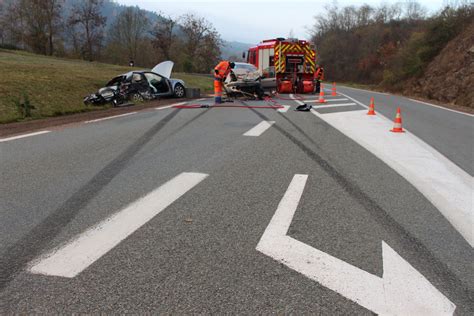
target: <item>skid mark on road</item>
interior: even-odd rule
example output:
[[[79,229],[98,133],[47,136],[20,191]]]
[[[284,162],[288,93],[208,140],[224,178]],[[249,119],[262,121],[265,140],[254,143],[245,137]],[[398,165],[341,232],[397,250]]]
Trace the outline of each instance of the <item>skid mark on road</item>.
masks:
[[[419,266],[419,271],[425,275],[436,275],[437,278],[442,280],[441,289],[456,289],[449,296],[456,300],[456,305],[471,305],[471,293],[468,286],[451,271],[448,266],[441,261],[417,238],[407,231],[387,212],[373,199],[367,194],[355,183],[338,171],[331,163],[280,126],[275,123],[274,128],[295,145],[312,160],[346,192],[366,210],[384,229],[390,237],[390,240],[396,241],[402,245],[404,251],[411,254],[413,257],[417,257],[425,263]],[[266,116],[256,110],[250,109],[263,120],[269,120]]]
[[[5,288],[18,272],[24,269],[29,262],[39,255],[52,239],[59,235],[63,228],[74,219],[78,212],[83,208],[116,176],[131,162],[133,157],[161,130],[181,111],[177,109],[170,113],[158,122],[117,157],[106,166],[59,207],[54,211],[20,240],[6,250],[6,255],[0,258],[0,291]]]

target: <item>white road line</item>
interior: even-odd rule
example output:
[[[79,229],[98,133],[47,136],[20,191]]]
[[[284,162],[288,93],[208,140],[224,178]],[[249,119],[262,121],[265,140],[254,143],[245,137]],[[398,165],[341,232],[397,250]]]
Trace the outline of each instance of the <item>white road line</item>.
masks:
[[[368,109],[368,106],[364,104],[349,96],[342,93],[340,94],[342,95],[353,101],[362,106]]]
[[[54,250],[42,258],[40,258],[32,263],[29,271],[33,273],[71,278],[76,276],[134,232],[207,177],[207,174],[197,173],[182,173],[145,196],[129,205],[125,208],[93,227],[78,236],[63,246]]]
[[[187,104],[189,102],[180,102],[172,104],[166,106],[158,107],[154,108],[157,110],[161,110],[170,108],[175,106],[179,106]],[[205,99],[196,99],[198,100],[194,100],[197,101],[201,101]]]
[[[188,103],[187,101],[183,102],[180,102],[165,106],[159,107],[154,108],[157,110],[161,110],[171,108],[175,106],[179,106],[184,105]],[[191,101],[197,102],[202,101],[207,99],[205,98],[201,98],[199,99],[193,100]]]
[[[370,273],[288,236],[287,233],[303,193],[308,176],[296,174],[293,178],[275,213],[257,245],[256,250],[264,254],[366,308],[378,314],[385,315],[415,315],[419,314],[438,315],[452,315],[456,307],[453,303],[434,287],[430,282],[399,255],[386,243],[382,240],[383,274],[382,278]]]
[[[174,106],[177,106],[186,104],[186,102],[180,102],[182,103],[178,103],[170,105],[160,107],[156,107],[155,110],[159,110],[168,109]]]
[[[297,104],[302,105],[306,104],[300,100],[296,99],[293,94],[290,94],[289,97],[294,100]]]
[[[414,102],[415,102],[427,105],[441,109],[448,111],[454,112],[460,114],[466,115],[469,116],[474,117],[474,115],[472,114],[466,113],[459,111],[444,107],[440,106],[425,102],[409,98],[406,99],[408,99]]]
[[[243,136],[259,136],[265,132],[269,127],[275,123],[275,121],[262,121],[254,127],[250,129],[250,130],[243,134]]]
[[[411,133],[398,134],[389,132],[393,124],[381,115],[373,116],[368,116],[358,111],[323,114],[313,111],[311,112],[358,143],[376,156],[401,175],[422,193],[444,216],[467,241],[474,248],[474,204],[472,200],[474,193],[473,184],[474,178],[426,143]]]
[[[405,98],[414,102],[416,102],[431,106],[448,111],[454,112],[456,113],[465,115],[473,117],[474,115],[472,114],[467,113],[459,111],[444,107],[436,105],[430,103],[417,100],[402,96],[394,95],[391,94],[378,92],[369,90],[353,88],[345,86],[344,85],[345,88],[363,91],[365,92],[374,93],[385,95],[398,97]],[[338,92],[339,93],[342,95],[347,96],[342,93]]]
[[[390,95],[392,94],[380,92],[369,90],[364,89],[356,88],[345,86],[342,87],[346,88],[356,90],[368,92],[373,93],[384,95]]]
[[[116,118],[123,117],[135,114],[138,112],[128,112],[130,113],[126,113],[118,115],[108,117],[97,119],[86,121],[84,122],[85,124],[97,122],[107,120]]]
[[[342,101],[349,100],[346,98],[341,98],[339,99],[326,99],[327,102],[331,102]],[[303,101],[310,102],[319,102],[319,100],[317,99],[315,100],[305,100]]]
[[[0,142],[5,142],[18,139],[24,138],[32,136],[40,135],[43,134],[51,132],[49,131],[40,131],[38,132],[37,132],[25,134],[0,139]]]
[[[317,109],[322,108],[329,108],[340,107],[351,106],[358,105],[355,103],[343,103],[341,104],[322,104],[313,106],[313,108]]]
[[[281,108],[276,111],[283,113],[284,113],[288,111],[290,107],[289,105],[281,105],[285,108],[281,109]]]

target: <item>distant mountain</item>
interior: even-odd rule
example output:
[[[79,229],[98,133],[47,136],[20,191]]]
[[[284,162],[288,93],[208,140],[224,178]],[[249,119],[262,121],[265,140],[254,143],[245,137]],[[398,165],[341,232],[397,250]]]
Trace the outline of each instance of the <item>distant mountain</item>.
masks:
[[[225,41],[224,39],[224,43],[221,49],[221,54],[223,59],[230,59],[236,61],[243,61],[242,56],[242,52],[247,52],[249,48],[255,45],[256,44],[251,44],[234,41]]]

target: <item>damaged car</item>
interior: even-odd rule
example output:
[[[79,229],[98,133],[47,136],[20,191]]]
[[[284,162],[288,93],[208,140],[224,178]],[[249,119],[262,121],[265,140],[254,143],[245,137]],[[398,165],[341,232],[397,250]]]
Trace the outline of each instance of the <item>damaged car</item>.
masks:
[[[186,87],[183,80],[171,78],[172,69],[175,64],[171,61],[166,61],[157,65],[150,71],[145,70],[137,71],[132,71],[118,76],[109,81],[106,86],[98,90],[99,91],[83,98],[86,105],[102,105],[107,103],[111,103],[115,106],[128,105],[130,101],[134,103],[165,97],[172,97],[183,98],[186,93]]]
[[[261,85],[261,76],[258,70],[254,65],[246,63],[239,62],[235,62],[235,66],[229,74],[224,82],[224,88],[227,96],[232,97],[243,97],[249,99],[257,99],[262,100],[264,96],[264,91]]]

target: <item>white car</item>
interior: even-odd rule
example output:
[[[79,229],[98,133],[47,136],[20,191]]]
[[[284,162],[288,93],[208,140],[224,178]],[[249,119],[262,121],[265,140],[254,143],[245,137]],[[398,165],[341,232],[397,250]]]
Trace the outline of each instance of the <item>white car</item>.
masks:
[[[238,81],[254,81],[258,80],[261,76],[260,72],[258,70],[254,65],[246,63],[240,62],[235,62],[235,66],[232,70],[235,75],[236,76]],[[229,74],[224,82],[227,83],[231,82],[231,75]]]

